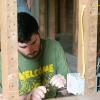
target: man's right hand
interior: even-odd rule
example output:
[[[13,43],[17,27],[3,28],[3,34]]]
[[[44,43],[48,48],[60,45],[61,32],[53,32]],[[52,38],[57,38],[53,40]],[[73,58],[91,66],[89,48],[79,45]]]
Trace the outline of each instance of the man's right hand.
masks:
[[[37,88],[32,90],[32,100],[41,100],[46,97],[45,96],[45,95],[47,91],[45,86],[41,86],[37,87]]]

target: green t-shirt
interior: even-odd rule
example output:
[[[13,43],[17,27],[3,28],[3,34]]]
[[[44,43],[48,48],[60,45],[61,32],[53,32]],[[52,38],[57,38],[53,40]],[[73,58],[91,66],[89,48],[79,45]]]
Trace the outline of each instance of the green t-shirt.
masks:
[[[35,58],[28,58],[19,53],[18,57],[19,67],[18,66],[19,70],[19,94],[22,95],[30,92],[32,89],[37,87],[41,85],[45,85],[50,79],[53,76],[57,74],[61,74],[65,76],[66,78],[67,72],[67,64],[65,55],[63,50],[61,46],[57,41],[53,40],[41,40],[42,45],[42,49],[39,55]],[[57,93],[56,88],[54,92],[53,90],[53,93],[49,93],[50,96],[55,97],[56,95],[56,91]]]

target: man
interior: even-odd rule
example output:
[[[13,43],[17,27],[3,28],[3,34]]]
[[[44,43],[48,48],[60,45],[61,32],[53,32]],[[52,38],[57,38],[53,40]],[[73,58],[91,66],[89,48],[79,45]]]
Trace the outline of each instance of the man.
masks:
[[[59,88],[63,88],[66,84],[67,66],[66,58],[64,54],[64,52],[61,46],[57,41],[53,40],[46,40],[40,39],[40,36],[38,31],[39,29],[39,27],[36,21],[32,16],[28,14],[23,12],[24,13],[18,13],[18,47],[19,55],[18,53],[19,59],[18,57],[19,65],[19,90],[20,100],[41,100],[42,98],[55,97],[57,96],[58,92],[57,92]],[[1,77],[0,79],[1,81]]]

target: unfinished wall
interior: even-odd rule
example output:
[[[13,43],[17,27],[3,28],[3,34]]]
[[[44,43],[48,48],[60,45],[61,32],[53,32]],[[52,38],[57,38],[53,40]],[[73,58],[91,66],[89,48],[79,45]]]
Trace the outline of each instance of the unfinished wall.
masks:
[[[0,17],[0,51],[1,49],[1,15]],[[0,15],[1,13],[1,5],[0,7]]]
[[[18,45],[17,40],[17,5],[16,0],[1,0],[0,4],[1,10],[0,8],[1,12],[0,14],[1,20],[1,46],[2,50],[1,54],[2,62],[2,80],[3,78],[2,82],[3,86],[2,92],[3,90],[3,100],[19,100],[18,91],[18,77],[17,79],[18,75],[18,58],[17,43]],[[8,79],[8,75],[12,75],[13,77],[10,79]]]
[[[32,0],[32,7],[31,11],[33,16],[35,17],[39,24],[39,0]]]
[[[97,43],[97,50],[100,50],[100,0],[98,0],[98,30]]]
[[[65,51],[69,53],[72,53],[73,43],[73,1],[75,0],[59,0],[60,2],[59,1],[58,12],[58,17],[57,15],[58,19],[57,30],[56,38],[59,42],[60,40],[60,42],[64,48]]]
[[[61,43],[64,48],[64,50],[70,53],[72,53],[73,41],[73,35],[74,37],[73,32],[73,1],[75,0],[41,0],[40,3],[39,10],[40,8],[39,13],[39,21],[40,29],[41,37],[44,38],[56,39],[57,40]]]

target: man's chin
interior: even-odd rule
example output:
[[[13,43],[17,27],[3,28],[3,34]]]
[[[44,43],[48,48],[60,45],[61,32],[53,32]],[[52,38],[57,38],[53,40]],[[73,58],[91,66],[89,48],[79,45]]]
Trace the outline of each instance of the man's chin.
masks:
[[[34,58],[38,55],[26,55],[26,57],[30,58]]]
[[[26,57],[31,58],[35,58],[38,54],[38,52],[35,53],[30,55],[26,55]]]
[[[20,52],[22,55],[28,58],[36,58],[34,57],[38,56],[39,52],[34,52],[36,53],[28,55],[21,53],[23,52]]]
[[[38,55],[31,55],[29,56],[25,56],[29,58],[34,58]]]

